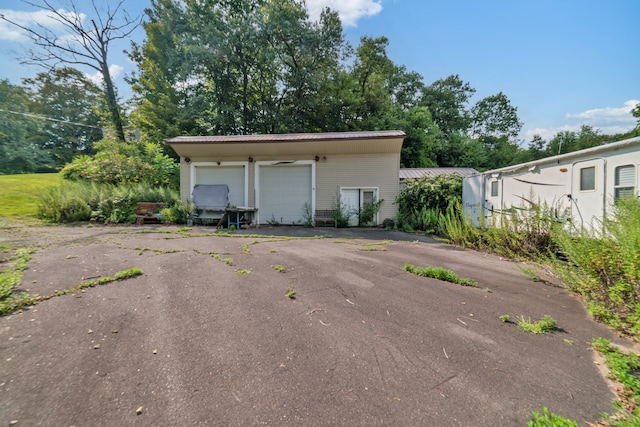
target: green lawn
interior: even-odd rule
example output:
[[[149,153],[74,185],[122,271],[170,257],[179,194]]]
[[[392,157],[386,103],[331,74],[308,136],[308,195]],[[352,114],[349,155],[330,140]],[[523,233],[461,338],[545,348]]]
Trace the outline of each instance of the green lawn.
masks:
[[[43,188],[61,183],[62,179],[60,175],[56,173],[48,174],[30,174],[8,175],[0,175],[0,217],[35,217],[37,210],[38,194]]]

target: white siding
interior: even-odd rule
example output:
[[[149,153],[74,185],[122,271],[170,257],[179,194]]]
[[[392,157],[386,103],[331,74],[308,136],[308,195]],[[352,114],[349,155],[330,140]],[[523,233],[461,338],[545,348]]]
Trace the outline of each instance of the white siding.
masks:
[[[399,192],[399,173],[400,153],[382,153],[378,154],[342,155],[327,156],[326,160],[322,158],[317,164],[316,204],[318,209],[332,209],[341,188],[375,188],[379,189],[378,197],[383,200],[379,214],[379,223],[388,218],[393,219],[397,211],[396,205],[393,204]]]

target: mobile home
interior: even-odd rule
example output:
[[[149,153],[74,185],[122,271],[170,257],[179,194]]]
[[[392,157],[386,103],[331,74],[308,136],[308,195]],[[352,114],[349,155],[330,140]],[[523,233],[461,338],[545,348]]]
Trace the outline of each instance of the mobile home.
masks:
[[[576,229],[597,229],[606,215],[608,209],[616,198],[631,196],[638,197],[640,158],[640,137],[621,141],[587,149],[472,175],[463,179],[463,209],[478,226],[482,220],[486,224],[491,224],[495,220],[499,221],[502,215],[507,214],[513,209],[526,209],[538,204],[546,205],[558,221],[566,222]]]

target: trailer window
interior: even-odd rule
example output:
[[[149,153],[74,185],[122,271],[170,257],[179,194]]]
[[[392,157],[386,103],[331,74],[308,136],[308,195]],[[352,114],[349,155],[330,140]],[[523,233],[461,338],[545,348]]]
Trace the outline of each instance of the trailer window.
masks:
[[[498,197],[499,186],[499,182],[497,181],[492,181],[491,184],[491,197]]]
[[[580,169],[580,191],[590,191],[595,190],[595,178],[596,170],[593,166]]]
[[[634,195],[635,169],[634,165],[623,165],[625,166],[620,166],[615,169],[615,174],[614,195],[616,199],[632,196]]]

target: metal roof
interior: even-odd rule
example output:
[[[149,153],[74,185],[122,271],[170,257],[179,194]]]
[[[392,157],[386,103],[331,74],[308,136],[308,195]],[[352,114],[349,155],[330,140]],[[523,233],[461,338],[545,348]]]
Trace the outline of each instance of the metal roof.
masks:
[[[394,130],[388,130],[384,131],[337,132],[317,133],[272,134],[236,135],[196,136],[182,136],[166,139],[165,141],[170,144],[231,144],[254,143],[281,143],[294,142],[317,141],[352,140],[372,139],[395,138],[404,138],[406,134],[402,131]]]
[[[478,171],[472,168],[446,167],[441,168],[406,168],[400,169],[400,180],[409,179],[416,179],[428,177],[430,178],[435,176],[444,175],[448,176],[453,174],[457,174],[464,177],[479,173]]]

